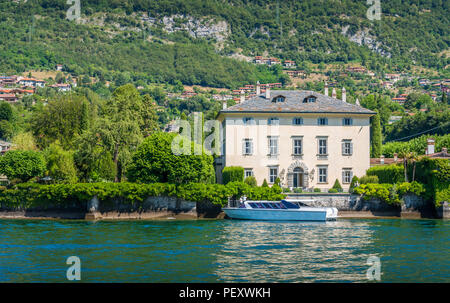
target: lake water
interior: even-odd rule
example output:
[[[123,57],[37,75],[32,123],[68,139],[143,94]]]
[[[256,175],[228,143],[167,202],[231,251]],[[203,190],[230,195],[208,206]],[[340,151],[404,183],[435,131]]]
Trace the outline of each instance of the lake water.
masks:
[[[81,261],[81,282],[367,282],[366,273],[370,266],[366,263],[370,256],[379,256],[381,264],[381,282],[450,282],[450,222],[437,220],[363,219],[341,219],[336,222],[316,223],[234,221],[229,220],[159,221],[104,221],[96,222],[72,221],[0,220],[0,282],[67,282],[66,275],[67,268],[66,259],[70,256],[78,256]]]

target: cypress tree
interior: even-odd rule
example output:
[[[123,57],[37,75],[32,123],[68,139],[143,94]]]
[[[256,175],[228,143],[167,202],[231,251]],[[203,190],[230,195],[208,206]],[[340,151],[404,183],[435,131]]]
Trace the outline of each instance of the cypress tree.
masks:
[[[381,156],[382,140],[381,124],[380,119],[380,118],[378,111],[376,115],[372,117],[371,126],[371,157],[374,158],[378,158]]]

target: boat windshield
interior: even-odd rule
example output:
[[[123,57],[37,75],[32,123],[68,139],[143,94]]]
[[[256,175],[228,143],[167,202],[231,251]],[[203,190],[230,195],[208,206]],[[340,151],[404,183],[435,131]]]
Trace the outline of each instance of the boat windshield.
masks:
[[[255,208],[266,209],[286,209],[287,207],[281,203],[273,202],[251,202],[247,204],[252,208],[257,209]]]

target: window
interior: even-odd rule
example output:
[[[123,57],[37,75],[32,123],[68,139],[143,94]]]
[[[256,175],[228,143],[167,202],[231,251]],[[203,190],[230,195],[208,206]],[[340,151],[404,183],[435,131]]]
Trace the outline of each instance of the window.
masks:
[[[301,117],[297,117],[293,119],[293,125],[303,125],[303,119]]]
[[[244,117],[246,118],[243,118],[244,125],[254,125],[254,118],[248,117]]]
[[[276,103],[280,102],[284,102],[285,101],[285,97],[281,96],[278,96],[274,98],[273,97],[272,102],[278,102]]]
[[[314,96],[310,96],[306,98],[303,100],[303,103],[312,103],[316,102],[316,97]]]
[[[342,172],[342,182],[345,184],[350,184],[353,177],[353,173],[351,168],[344,168]]]
[[[293,140],[293,154],[297,156],[302,155],[302,139],[298,138],[294,139]]]
[[[328,125],[328,119],[326,118],[318,118],[318,125]]]
[[[343,125],[346,126],[352,126],[353,124],[353,119],[351,118],[344,118],[343,121]]]
[[[319,150],[318,151],[319,155],[323,155],[321,156],[327,155],[327,139],[325,138],[319,138],[318,143]]]
[[[276,179],[278,176],[278,168],[276,167],[273,167],[269,168],[269,183],[273,184],[274,182],[275,184]]]
[[[252,155],[253,153],[253,144],[252,139],[244,139],[243,142],[243,155]]]
[[[268,125],[279,125],[279,119],[277,118],[269,118],[268,121]]]
[[[274,156],[278,155],[278,137],[269,137],[268,141],[269,145],[269,154],[270,156]]]
[[[353,153],[353,142],[352,144],[351,140],[343,140],[342,145],[342,155],[347,156],[351,156]]]
[[[253,176],[254,176],[253,171],[253,169],[245,169],[244,172],[245,179],[246,178]]]
[[[327,183],[327,167],[319,167],[318,170],[318,177],[319,183]]]

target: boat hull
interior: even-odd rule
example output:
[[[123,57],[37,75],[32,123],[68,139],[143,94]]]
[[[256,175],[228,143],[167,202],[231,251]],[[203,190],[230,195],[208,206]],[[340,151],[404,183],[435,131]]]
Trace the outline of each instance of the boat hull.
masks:
[[[327,221],[327,210],[312,210],[290,209],[271,210],[269,209],[258,209],[236,208],[226,208],[222,210],[227,214],[227,216],[233,219],[248,220],[275,221]]]

